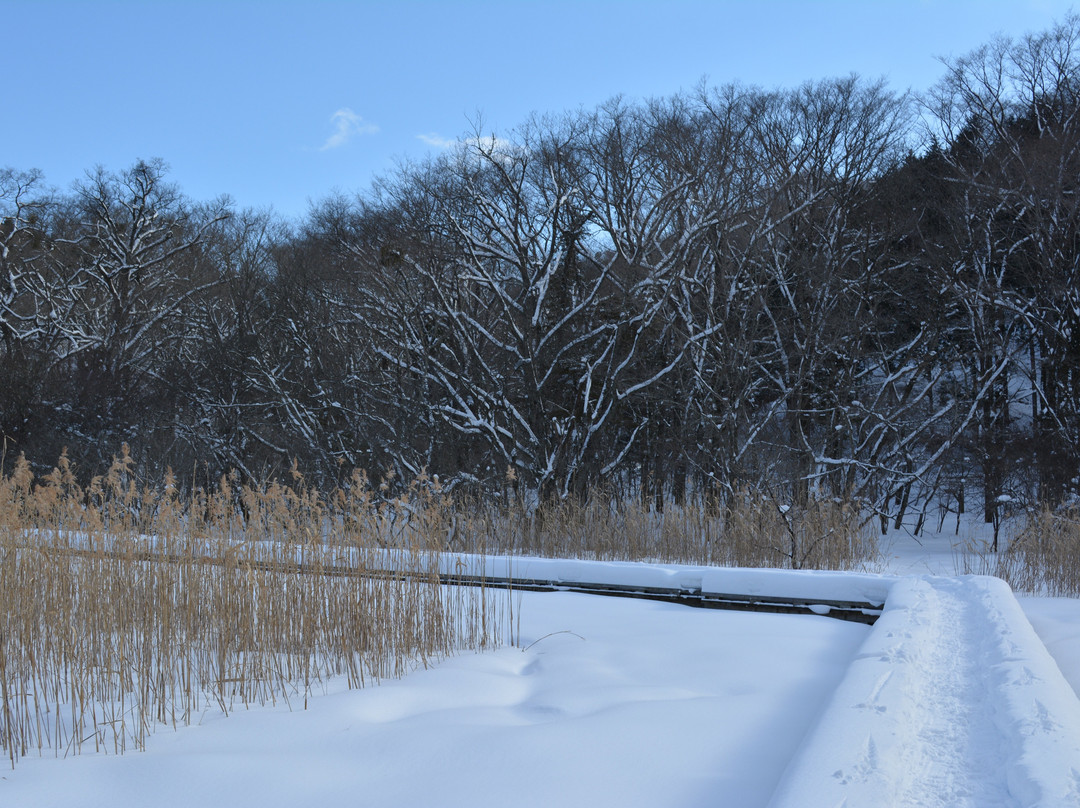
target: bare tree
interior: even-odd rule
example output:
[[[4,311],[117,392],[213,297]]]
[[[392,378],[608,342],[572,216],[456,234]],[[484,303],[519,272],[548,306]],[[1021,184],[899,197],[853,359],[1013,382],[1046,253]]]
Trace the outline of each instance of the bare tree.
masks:
[[[52,324],[62,341],[56,350],[76,402],[70,426],[73,443],[98,447],[103,461],[112,447],[127,439],[127,430],[140,430],[145,451],[151,451],[149,435],[159,429],[169,429],[170,418],[161,404],[168,399],[164,370],[183,345],[200,297],[221,281],[212,267],[198,261],[198,248],[211,227],[229,215],[227,199],[202,208],[192,208],[175,187],[167,183],[162,161],[140,162],[117,175],[99,168],[78,185],[62,226],[58,226],[49,257],[57,283],[49,293],[54,296]]]
[[[948,232],[950,244],[940,265],[958,318],[963,318],[963,361],[970,398],[979,410],[971,446],[980,463],[986,521],[996,521],[999,503],[1018,494],[1055,499],[1077,484],[1073,479],[1080,448],[1074,374],[1078,328],[1076,286],[1079,251],[1076,236],[1080,215],[1075,196],[1080,160],[1080,75],[1076,55],[1080,18],[1073,16],[1050,31],[1016,40],[1000,39],[966,56],[946,63],[947,74],[929,98],[928,107],[942,143],[950,183],[954,186]],[[1038,491],[1027,491],[1017,464],[1025,436],[1031,436]]]
[[[927,471],[914,457],[921,440],[945,412],[927,412],[933,381],[924,379],[934,330],[913,322],[883,326],[882,317],[895,310],[900,278],[912,269],[908,259],[892,250],[894,235],[868,215],[882,178],[897,165],[903,154],[907,103],[878,84],[852,77],[809,84],[790,92],[756,94],[745,103],[749,140],[745,161],[752,179],[742,184],[752,189],[737,239],[728,239],[724,261],[736,282],[727,297],[750,316],[738,323],[747,335],[732,342],[747,353],[735,361],[746,380],[741,388],[754,405],[728,417],[743,421],[741,429],[728,428],[734,456],[764,468],[764,479],[790,479],[795,500],[805,500],[811,488],[837,496],[857,497],[879,508]]]

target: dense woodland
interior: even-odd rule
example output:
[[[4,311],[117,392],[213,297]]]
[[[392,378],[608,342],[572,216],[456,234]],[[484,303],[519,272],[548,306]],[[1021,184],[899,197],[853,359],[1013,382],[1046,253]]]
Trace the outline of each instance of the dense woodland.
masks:
[[[1002,39],[943,65],[940,84],[919,98],[855,76],[773,91],[732,84],[641,102],[616,98],[593,110],[533,118],[513,131],[491,135],[480,125],[455,148],[381,178],[370,192],[322,200],[300,221],[185,198],[156,159],[118,172],[98,168],[67,192],[51,191],[36,171],[0,171],[0,423],[8,466],[19,452],[47,470],[64,449],[86,474],[100,469],[128,441],[141,476],[154,482],[171,467],[183,485],[210,483],[229,470],[258,483],[297,465],[314,485],[340,485],[356,467],[391,492],[426,469],[447,489],[551,498],[583,497],[600,486],[616,496],[640,496],[659,509],[690,496],[718,500],[755,488],[796,504],[820,496],[855,499],[889,519],[934,508],[980,508],[990,521],[1018,503],[1059,502],[1080,492],[1080,22],[1072,16],[1055,29],[1014,41]]]

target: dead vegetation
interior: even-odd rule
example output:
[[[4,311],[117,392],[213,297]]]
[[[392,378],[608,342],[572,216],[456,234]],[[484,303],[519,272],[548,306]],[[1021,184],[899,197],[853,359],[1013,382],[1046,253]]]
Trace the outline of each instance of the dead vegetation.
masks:
[[[348,486],[325,498],[307,487],[295,469],[291,483],[242,488],[226,476],[215,488],[180,497],[171,478],[159,492],[138,487],[126,448],[106,474],[81,487],[64,457],[52,473],[36,481],[22,457],[0,481],[0,745],[12,764],[26,754],[74,755],[85,749],[115,753],[141,748],[155,727],[190,724],[211,708],[226,713],[245,705],[283,702],[298,708],[329,676],[345,676],[350,688],[397,675],[456,649],[487,647],[500,641],[503,607],[484,590],[440,586],[436,572],[447,512],[437,487],[421,478],[395,503],[377,503],[363,475],[355,475]]]
[[[725,566],[852,569],[877,557],[875,533],[865,525],[858,508],[830,499],[811,499],[803,508],[791,508],[766,493],[746,490],[724,502],[702,498],[657,512],[635,499],[619,499],[596,490],[585,500],[556,500],[533,508],[518,500],[457,502],[451,536],[453,549],[469,552],[484,550],[510,554],[607,560],[648,561]]]
[[[350,688],[398,675],[458,649],[491,647],[513,632],[513,596],[440,584],[438,571],[447,551],[720,565],[847,569],[871,560],[877,549],[856,508],[831,500],[812,500],[799,510],[785,507],[769,496],[747,491],[722,503],[704,499],[657,513],[636,500],[619,500],[599,492],[585,499],[530,505],[520,499],[452,500],[434,479],[421,475],[397,498],[358,472],[336,491],[319,493],[293,468],[287,481],[242,486],[235,476],[224,476],[212,487],[181,494],[171,474],[158,489],[137,485],[126,446],[105,474],[81,484],[65,456],[50,473],[36,479],[22,456],[0,480],[0,727],[0,746],[13,765],[25,754],[77,754],[86,749],[114,753],[141,748],[156,727],[190,724],[208,710],[228,712],[247,705],[283,702],[298,707],[331,676],[344,676]]]
[[[1055,508],[1044,505],[1035,508],[1019,517],[1014,526],[1014,532],[1002,544],[1002,549],[995,553],[985,547],[970,546],[963,548],[958,560],[958,572],[994,575],[1008,582],[1015,591],[1047,596],[1080,597],[1080,509],[1074,504]]]

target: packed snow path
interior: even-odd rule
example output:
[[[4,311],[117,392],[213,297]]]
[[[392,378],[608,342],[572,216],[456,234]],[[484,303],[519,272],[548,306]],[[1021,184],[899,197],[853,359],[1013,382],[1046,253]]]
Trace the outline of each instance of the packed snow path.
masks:
[[[789,768],[774,797],[772,806],[861,806],[878,805],[935,807],[1080,806],[1080,703],[1028,623],[1007,586],[995,578],[903,578],[893,585],[883,614],[853,662],[825,714]]]

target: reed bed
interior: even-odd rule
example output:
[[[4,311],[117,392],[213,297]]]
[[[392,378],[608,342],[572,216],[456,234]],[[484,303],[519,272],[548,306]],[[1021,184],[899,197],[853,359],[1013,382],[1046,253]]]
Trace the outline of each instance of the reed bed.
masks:
[[[0,479],[0,745],[12,766],[26,754],[74,755],[86,750],[113,753],[142,748],[156,727],[191,724],[209,709],[227,713],[245,705],[283,702],[298,708],[330,676],[345,676],[351,688],[401,674],[455,650],[496,645],[509,618],[487,590],[440,586],[437,571],[449,513],[438,487],[422,477],[398,500],[378,503],[362,474],[328,497],[310,490],[294,468],[292,483],[245,487],[226,476],[213,488],[181,498],[171,478],[159,492],[136,486],[126,446],[106,474],[81,487],[65,457],[47,476],[35,481],[24,458]]]
[[[531,507],[520,501],[458,501],[450,530],[451,548],[467,552],[489,551],[510,554],[607,560],[644,561],[722,566],[853,569],[878,559],[876,535],[857,506],[831,499],[812,499],[802,508],[791,508],[764,492],[746,490],[721,503],[703,498],[657,511],[635,499],[617,499],[597,490],[584,500],[562,500]]]
[[[316,492],[294,466],[286,481],[242,486],[233,474],[182,496],[170,474],[159,489],[137,485],[126,445],[106,473],[81,485],[65,456],[50,473],[36,479],[24,457],[0,477],[0,747],[13,765],[26,754],[118,753],[142,748],[155,728],[191,724],[209,710],[228,712],[250,705],[282,702],[299,708],[329,677],[344,676],[350,688],[393,677],[459,649],[492,647],[513,636],[513,595],[440,584],[439,567],[453,573],[455,560],[446,552],[669,562],[693,564],[851,569],[876,557],[874,537],[857,508],[832,500],[813,500],[794,510],[759,492],[745,491],[721,503],[704,499],[657,512],[640,502],[593,492],[588,498],[529,505],[522,498],[451,499],[432,478],[420,474],[400,496],[390,496],[391,479],[375,487],[359,472],[335,492]]]
[[[1075,504],[1054,508],[1044,504],[1021,515],[1014,526],[1014,534],[1003,543],[1003,549],[994,554],[985,547],[969,546],[962,548],[957,561],[958,572],[993,575],[1005,579],[1015,591],[1047,596],[1080,597],[1080,509]]]

